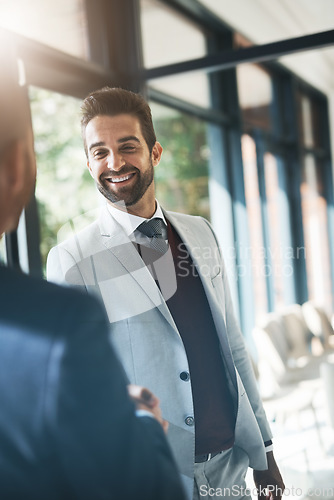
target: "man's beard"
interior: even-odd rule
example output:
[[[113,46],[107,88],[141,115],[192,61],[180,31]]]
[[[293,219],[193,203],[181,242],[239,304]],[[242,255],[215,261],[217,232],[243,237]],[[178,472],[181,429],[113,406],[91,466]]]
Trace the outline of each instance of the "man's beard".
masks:
[[[122,202],[129,207],[136,204],[143,196],[153,181],[154,177],[154,168],[151,160],[150,162],[150,168],[145,173],[141,173],[136,167],[124,167],[114,175],[110,173],[106,176],[102,174],[99,178],[99,182],[96,184],[99,191],[106,199],[112,203]],[[131,172],[135,172],[137,179],[133,187],[129,187],[125,186],[124,188],[120,188],[117,193],[113,192],[111,188],[112,184],[103,177],[121,177]]]

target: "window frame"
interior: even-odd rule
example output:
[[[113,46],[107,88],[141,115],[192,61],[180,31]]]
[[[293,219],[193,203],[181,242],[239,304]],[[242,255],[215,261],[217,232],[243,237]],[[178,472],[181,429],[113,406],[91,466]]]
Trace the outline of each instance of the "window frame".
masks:
[[[298,173],[299,155],[297,140],[293,135],[293,128],[296,124],[296,115],[294,101],[294,89],[301,83],[300,79],[277,63],[270,62],[283,54],[327,46],[334,44],[334,31],[316,34],[255,47],[233,50],[233,31],[197,0],[160,0],[196,23],[207,34],[208,54],[205,58],[147,70],[143,68],[142,48],[140,29],[140,0],[96,0],[92,9],[92,2],[85,0],[87,13],[90,61],[85,61],[19,35],[9,34],[17,47],[17,52],[25,67],[27,84],[81,98],[94,89],[107,85],[124,87],[143,94],[155,101],[196,116],[210,123],[212,151],[216,161],[212,163],[210,175],[219,183],[226,195],[223,201],[229,228],[226,248],[238,241],[247,246],[249,239],[246,231],[247,219],[242,172],[241,142],[241,128],[236,79],[236,65],[245,62],[257,62],[277,71],[276,83],[277,87],[276,100],[292,110],[288,119],[290,133],[274,138],[285,149],[292,181],[288,195],[293,213],[292,234],[294,245],[299,246],[303,244],[303,235],[300,230],[301,217]],[[212,108],[203,109],[149,88],[150,79],[163,76],[195,71],[209,71]],[[252,300],[249,296],[250,277],[241,277],[231,282],[232,294],[243,331],[248,336],[254,324]],[[334,287],[334,228],[333,175],[331,169],[329,133],[326,148],[326,168],[329,233],[332,279]],[[27,241],[30,267],[38,273],[38,216],[35,210],[26,209],[25,213],[28,232],[31,236]],[[301,263],[295,263],[296,301],[300,303],[308,299],[305,294],[306,270]],[[6,235],[8,263],[15,265],[18,253],[18,241],[15,235]],[[248,263],[237,248],[236,255],[227,263],[235,269]],[[219,222],[219,213],[214,216],[217,234],[223,234]],[[213,199],[215,213],[221,200]]]

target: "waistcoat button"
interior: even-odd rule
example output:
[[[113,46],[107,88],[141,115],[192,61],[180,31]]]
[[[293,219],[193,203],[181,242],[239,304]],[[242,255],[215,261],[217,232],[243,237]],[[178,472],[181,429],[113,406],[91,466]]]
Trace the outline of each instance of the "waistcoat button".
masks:
[[[190,378],[190,374],[188,372],[184,371],[180,373],[180,376],[181,380],[186,381],[188,381]]]
[[[187,416],[189,417],[186,417],[185,421],[186,425],[191,426],[195,425],[194,424],[194,418],[191,416]]]

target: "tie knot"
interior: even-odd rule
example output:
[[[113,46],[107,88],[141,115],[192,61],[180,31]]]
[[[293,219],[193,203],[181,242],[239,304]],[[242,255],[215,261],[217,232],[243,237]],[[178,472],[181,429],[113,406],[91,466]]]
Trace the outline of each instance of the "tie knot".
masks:
[[[167,252],[168,248],[168,244],[166,243],[167,237],[167,228],[164,222],[161,218],[154,218],[150,220],[145,221],[138,226],[137,230],[151,239],[148,246],[153,249],[163,254]]]
[[[166,226],[161,218],[153,218],[153,219],[146,221],[145,221],[138,226],[138,231],[151,238],[158,238],[166,240],[167,238],[167,230]]]

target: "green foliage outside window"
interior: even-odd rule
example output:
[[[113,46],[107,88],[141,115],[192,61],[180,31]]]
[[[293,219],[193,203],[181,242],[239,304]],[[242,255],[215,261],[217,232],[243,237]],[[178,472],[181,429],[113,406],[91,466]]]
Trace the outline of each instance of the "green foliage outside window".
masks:
[[[160,165],[156,168],[155,173],[157,192],[157,197],[164,207],[171,210],[196,215],[201,215],[209,219],[210,215],[208,187],[208,168],[209,150],[207,144],[207,127],[206,123],[188,115],[170,111],[156,105],[152,105],[152,111],[154,119],[154,123],[157,139],[164,149]]]
[[[97,194],[94,183],[86,166],[86,160],[83,148],[80,130],[80,100],[45,90],[30,87],[30,96],[37,165],[37,175],[36,196],[39,210],[41,239],[41,253],[44,268],[47,255],[51,247],[57,244],[59,230],[71,219],[79,215],[88,213],[98,206]]]

